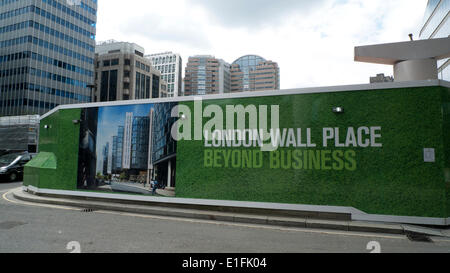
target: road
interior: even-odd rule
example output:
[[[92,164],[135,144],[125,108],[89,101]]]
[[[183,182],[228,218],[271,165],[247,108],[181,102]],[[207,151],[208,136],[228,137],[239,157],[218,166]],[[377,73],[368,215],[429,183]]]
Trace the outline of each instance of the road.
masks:
[[[22,182],[5,182],[0,180],[0,193],[3,192],[8,191],[8,190],[22,186]]]
[[[450,238],[433,238],[433,243],[414,242],[401,235],[374,234],[320,230],[314,230],[206,221],[128,214],[104,211],[83,212],[79,209],[25,203],[13,199],[12,195],[6,193],[5,190],[16,188],[20,183],[0,184],[2,195],[0,199],[0,253],[15,253],[19,252],[32,253],[38,252],[53,253],[68,253],[67,246],[72,241],[78,242],[82,253],[138,252],[155,253],[279,253],[293,252],[298,253],[347,252],[368,253],[367,247],[368,243],[374,241],[379,243],[382,252],[450,252]]]

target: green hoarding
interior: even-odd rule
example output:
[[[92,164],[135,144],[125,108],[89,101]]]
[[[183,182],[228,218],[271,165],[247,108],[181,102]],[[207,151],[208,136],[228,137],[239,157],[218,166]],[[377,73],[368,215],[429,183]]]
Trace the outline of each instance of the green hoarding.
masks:
[[[227,200],[249,201],[353,207],[370,214],[433,217],[443,218],[450,217],[450,146],[450,93],[449,88],[441,86],[426,86],[371,90],[332,92],[208,99],[201,101],[182,101],[178,103],[179,111],[183,118],[177,120],[175,128],[179,134],[176,146],[167,144],[164,150],[167,154],[151,157],[152,173],[175,188],[176,197]],[[40,152],[54,153],[57,161],[56,177],[47,181],[39,180],[39,188],[79,190],[87,190],[80,186],[80,177],[87,177],[80,172],[80,166],[87,157],[82,153],[78,153],[80,140],[80,129],[70,121],[80,119],[84,112],[74,109],[62,109],[43,119],[40,124],[56,123],[62,128],[51,133],[46,129],[41,130]],[[98,118],[92,130],[96,145],[96,155],[90,156],[96,160],[97,171],[102,169],[99,162],[101,148],[111,146],[101,142],[103,125],[106,121],[102,114],[107,109],[123,113],[131,113],[136,122],[154,122],[168,125],[167,120],[161,119],[159,103],[149,102],[143,109],[133,110],[110,105],[96,106]],[[260,117],[266,117],[270,125],[273,115],[279,114],[279,126],[273,130],[271,138],[267,142],[275,141],[280,146],[270,152],[260,147],[261,139],[254,138],[262,131],[243,130],[252,127],[252,116],[256,113],[257,124],[261,125]],[[150,124],[154,132],[147,147],[154,147],[154,154],[160,147],[154,144],[160,141],[157,136],[167,136],[167,126],[159,126],[166,129],[165,133]],[[107,136],[112,139],[120,132],[125,136],[122,143],[126,143],[126,121],[121,121],[114,126],[114,136]],[[223,139],[209,138],[195,138],[196,134],[202,135],[206,127],[215,133],[222,132]],[[125,173],[127,177],[144,175],[147,168],[137,166],[134,173]],[[229,111],[235,109],[248,110],[244,118]],[[225,138],[239,133],[244,139],[235,142]],[[166,160],[172,161],[170,167],[153,167]],[[226,130],[232,117],[235,121],[234,130]],[[129,152],[121,144],[122,158]],[[132,159],[128,169],[133,169],[133,148],[130,148]],[[108,169],[106,154],[103,170]],[[25,182],[31,185],[37,185],[31,180]],[[161,174],[172,171],[173,176]],[[336,111],[335,107],[341,107],[343,111]],[[117,176],[124,173],[119,169]],[[140,133],[133,130],[133,136]]]

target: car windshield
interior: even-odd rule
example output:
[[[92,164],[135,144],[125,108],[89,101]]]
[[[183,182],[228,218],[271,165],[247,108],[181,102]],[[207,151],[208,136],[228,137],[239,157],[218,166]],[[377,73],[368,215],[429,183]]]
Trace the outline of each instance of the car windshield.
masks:
[[[8,165],[10,164],[19,157],[21,156],[17,154],[8,154],[0,157],[0,166]]]

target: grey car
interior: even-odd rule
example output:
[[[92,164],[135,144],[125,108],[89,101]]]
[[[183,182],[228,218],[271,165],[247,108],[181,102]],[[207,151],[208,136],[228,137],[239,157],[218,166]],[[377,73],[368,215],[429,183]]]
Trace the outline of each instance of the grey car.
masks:
[[[26,163],[28,163],[31,159],[31,155],[27,152],[22,153],[17,153],[7,154],[0,157],[0,181],[16,181],[23,178],[24,167]]]

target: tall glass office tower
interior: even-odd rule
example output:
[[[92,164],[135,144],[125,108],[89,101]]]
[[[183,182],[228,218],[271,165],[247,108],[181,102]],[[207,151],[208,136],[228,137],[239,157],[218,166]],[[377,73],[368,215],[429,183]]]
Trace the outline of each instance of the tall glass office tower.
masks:
[[[423,26],[420,32],[420,39],[429,39],[444,38],[450,36],[450,0],[429,0],[427,6],[425,13]],[[438,66],[439,78],[450,82],[450,59],[438,60]]]
[[[97,0],[0,0],[0,116],[10,115],[43,114],[61,104],[69,104],[90,102],[92,97],[91,88],[94,81],[95,37],[96,32],[97,8]]]

